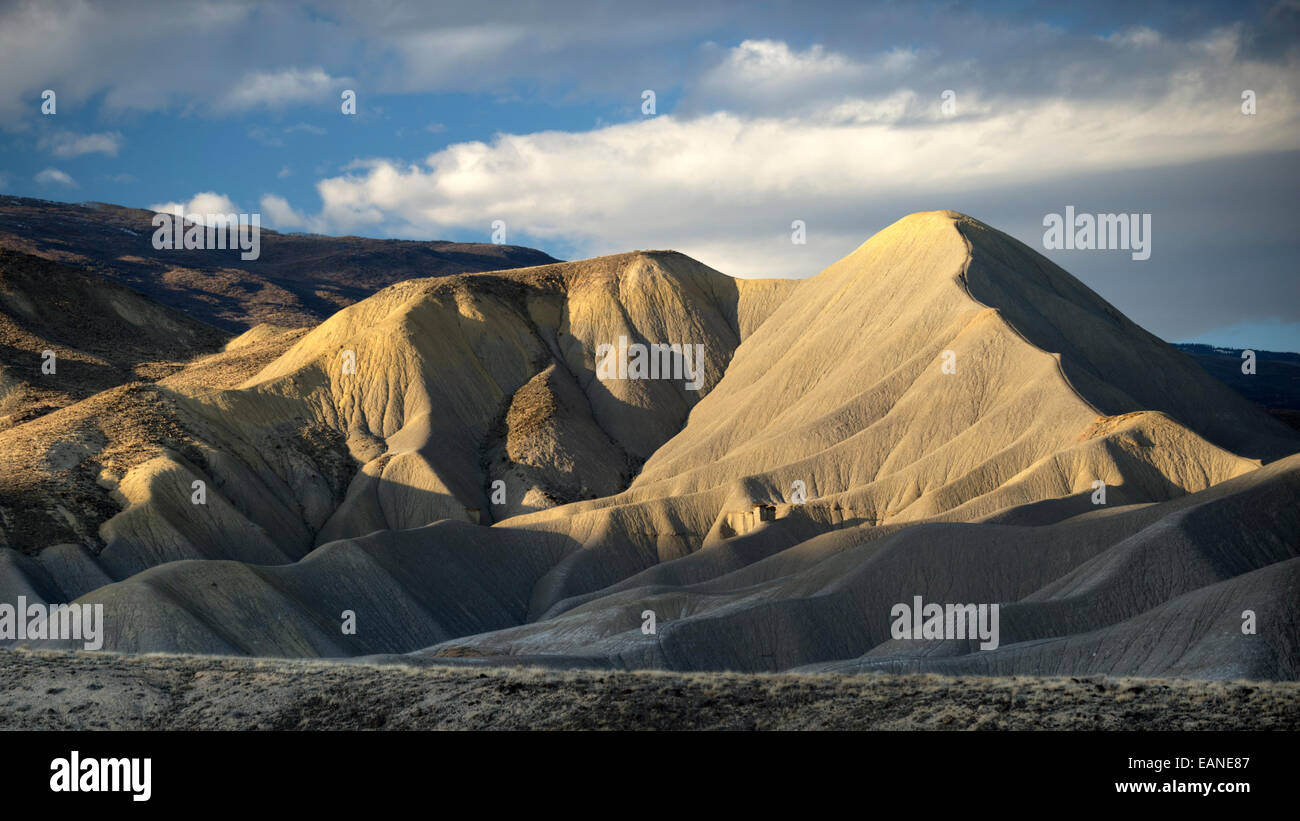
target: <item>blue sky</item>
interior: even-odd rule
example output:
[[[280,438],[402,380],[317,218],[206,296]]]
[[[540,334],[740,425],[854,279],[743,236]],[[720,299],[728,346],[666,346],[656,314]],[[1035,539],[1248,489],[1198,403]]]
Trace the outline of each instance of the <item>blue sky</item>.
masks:
[[[438,8],[408,3],[79,3],[54,1],[0,6],[0,191],[26,196],[149,207],[178,202],[260,212],[269,227],[336,234],[486,241],[496,218],[506,222],[508,239],[567,259],[639,248],[675,248],[733,276],[807,276],[815,273],[897,218],[916,210],[951,208],[970,213],[1045,252],[1142,325],[1163,338],[1300,351],[1300,243],[1292,226],[1300,187],[1300,3],[884,4],[670,2],[659,4],[500,3]],[[1134,262],[1125,251],[1044,251],[1042,219],[1069,206],[1094,213],[1150,213],[1153,226],[1152,259]],[[356,116],[339,111],[345,88],[357,93]],[[807,244],[789,241],[794,219],[807,224]],[[45,88],[57,93],[57,113],[40,113]],[[642,113],[642,92],[655,91],[655,114]],[[1257,111],[1243,113],[1241,94],[1253,90]]]

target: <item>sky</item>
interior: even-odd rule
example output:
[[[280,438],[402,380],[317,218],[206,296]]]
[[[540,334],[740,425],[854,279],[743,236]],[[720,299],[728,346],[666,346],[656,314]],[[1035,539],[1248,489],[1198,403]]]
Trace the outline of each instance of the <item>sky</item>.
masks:
[[[46,0],[0,3],[0,192],[63,201],[99,201],[158,210],[181,203],[194,212],[261,213],[263,225],[282,231],[491,242],[495,223],[505,223],[505,240],[570,259],[641,249],[677,249],[731,276],[810,277],[882,228],[914,211],[948,208],[970,214],[1043,252],[1152,333],[1169,340],[1300,352],[1300,9],[1300,0],[1265,2],[926,3],[514,2],[473,3],[96,3]],[[1079,213],[1151,215],[1151,258],[1134,260],[1130,251],[1046,249],[1044,219],[1069,207]],[[342,111],[347,91],[355,94],[355,114]],[[42,112],[47,90],[54,92],[54,113]]]

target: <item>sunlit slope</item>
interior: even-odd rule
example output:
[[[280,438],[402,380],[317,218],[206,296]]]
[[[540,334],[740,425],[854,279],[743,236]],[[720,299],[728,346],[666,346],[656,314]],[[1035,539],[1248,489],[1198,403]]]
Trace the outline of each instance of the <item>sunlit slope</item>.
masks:
[[[960,214],[940,211],[912,215],[886,228],[845,258],[798,286],[736,352],[724,378],[693,410],[687,426],[655,452],[627,493],[512,519],[508,526],[559,530],[595,550],[574,555],[540,586],[534,605],[539,613],[561,598],[611,583],[649,565],[746,530],[754,504],[775,505],[774,516],[796,515],[824,523],[901,523],[936,517],[973,521],[1013,506],[1093,493],[1095,481],[1105,482],[1108,503],[1164,500],[1205,488],[1258,467],[1260,461],[1298,449],[1290,433],[1207,375],[1178,352],[1143,331],[1061,269],[1017,241]],[[798,482],[808,502],[792,508]]]
[[[691,407],[718,381],[745,329],[757,327],[792,282],[739,282],[671,251],[636,253],[494,274],[413,280],[395,285],[343,311],[306,335],[263,327],[232,341],[227,351],[196,361],[161,385],[104,392],[37,423],[0,435],[0,458],[14,464],[8,480],[16,511],[4,528],[5,545],[31,555],[60,542],[78,545],[113,579],[177,559],[233,559],[255,563],[293,562],[317,544],[387,529],[407,529],[445,518],[484,522],[579,499],[608,495],[624,488],[654,450],[682,426]],[[594,372],[596,350],[622,337],[634,342],[701,345],[706,354],[696,391],[683,380],[599,381]],[[194,502],[195,482],[203,483],[206,502]]]
[[[576,499],[609,495],[623,489],[650,454],[682,427],[691,408],[720,380],[745,327],[755,326],[773,306],[779,285],[739,282],[676,253],[641,252],[517,271],[404,282],[333,316],[242,388],[218,399],[233,414],[258,415],[257,405],[281,399],[294,402],[345,435],[362,468],[345,501],[320,534],[318,542],[388,528],[416,527],[444,517],[486,522]],[[698,390],[689,389],[685,380],[598,380],[595,355],[601,344],[617,344],[621,336],[633,342],[702,345],[706,354]],[[492,500],[494,481],[504,482],[504,502]]]

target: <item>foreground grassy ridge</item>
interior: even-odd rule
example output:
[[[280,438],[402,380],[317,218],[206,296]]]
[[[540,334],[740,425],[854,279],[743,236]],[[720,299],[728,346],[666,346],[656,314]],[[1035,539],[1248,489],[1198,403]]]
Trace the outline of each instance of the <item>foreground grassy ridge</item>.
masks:
[[[1300,683],[1216,682],[1176,680],[1085,678],[950,678],[935,676],[690,674],[385,665],[168,655],[132,656],[16,650],[0,652],[0,729],[923,729],[1300,729]]]

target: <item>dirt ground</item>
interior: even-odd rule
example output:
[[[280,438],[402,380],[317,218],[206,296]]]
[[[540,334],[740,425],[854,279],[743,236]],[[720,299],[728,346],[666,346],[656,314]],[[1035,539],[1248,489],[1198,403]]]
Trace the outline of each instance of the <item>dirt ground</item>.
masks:
[[[694,674],[420,666],[165,655],[133,656],[17,650],[0,652],[0,729],[457,729],[772,729],[912,729],[1293,730],[1300,728],[1300,683],[1277,683],[1095,678],[947,678],[935,676]]]

